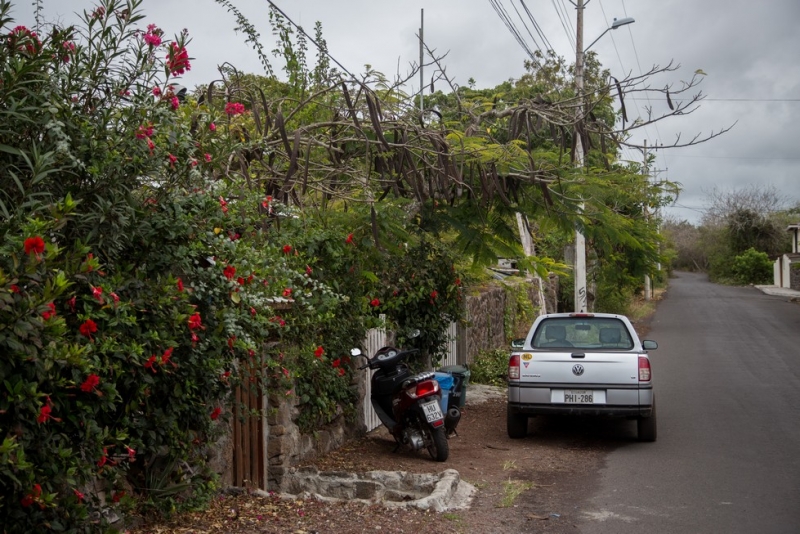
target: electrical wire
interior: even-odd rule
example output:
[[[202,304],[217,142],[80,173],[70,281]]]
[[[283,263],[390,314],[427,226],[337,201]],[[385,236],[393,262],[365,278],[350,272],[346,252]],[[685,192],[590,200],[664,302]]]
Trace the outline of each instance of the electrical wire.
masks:
[[[516,26],[499,0],[488,0],[497,14],[515,39],[532,60],[535,60],[535,55],[523,38]]]
[[[576,50],[576,39],[574,30],[571,25],[566,8],[564,4],[564,0],[550,0],[555,10],[572,50]],[[559,5],[561,6],[561,10],[559,10]]]
[[[535,19],[525,3],[524,0],[519,0],[529,19],[533,25],[538,34],[547,47],[547,50],[554,50],[552,45],[545,35],[542,29]]]

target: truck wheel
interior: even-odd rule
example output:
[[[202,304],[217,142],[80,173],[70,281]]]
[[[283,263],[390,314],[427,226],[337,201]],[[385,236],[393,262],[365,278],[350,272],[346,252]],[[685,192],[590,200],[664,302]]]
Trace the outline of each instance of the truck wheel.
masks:
[[[449,448],[444,427],[445,426],[441,426],[432,430],[429,426],[425,430],[426,436],[428,443],[427,450],[433,459],[439,462],[443,462],[447,460],[449,453]]]
[[[507,428],[508,436],[513,439],[523,438],[527,436],[528,419],[527,415],[517,413],[512,411],[511,407],[507,407]]]
[[[651,417],[639,417],[637,420],[638,441],[643,441],[652,442],[656,441],[657,435],[657,428],[656,407],[655,398],[653,398],[652,413]]]

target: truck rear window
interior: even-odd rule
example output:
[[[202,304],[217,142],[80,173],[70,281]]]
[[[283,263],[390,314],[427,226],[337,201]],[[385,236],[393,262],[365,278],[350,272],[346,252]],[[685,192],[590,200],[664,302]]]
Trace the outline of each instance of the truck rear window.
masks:
[[[618,319],[594,317],[565,317],[548,319],[539,324],[531,342],[534,349],[577,348],[591,350],[629,350],[633,348],[633,342],[625,324]]]

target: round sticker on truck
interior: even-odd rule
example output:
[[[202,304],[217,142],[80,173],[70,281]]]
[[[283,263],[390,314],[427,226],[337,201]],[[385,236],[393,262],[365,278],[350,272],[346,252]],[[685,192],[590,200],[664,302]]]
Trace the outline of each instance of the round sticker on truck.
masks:
[[[533,355],[530,353],[524,353],[521,355],[521,359],[524,361],[529,361],[533,359]]]

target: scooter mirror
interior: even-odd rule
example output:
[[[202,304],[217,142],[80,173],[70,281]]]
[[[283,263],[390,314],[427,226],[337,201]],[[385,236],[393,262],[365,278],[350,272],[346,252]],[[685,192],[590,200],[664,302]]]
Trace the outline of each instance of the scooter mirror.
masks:
[[[352,348],[350,352],[352,356],[360,356],[362,353],[360,349],[358,348]]]

